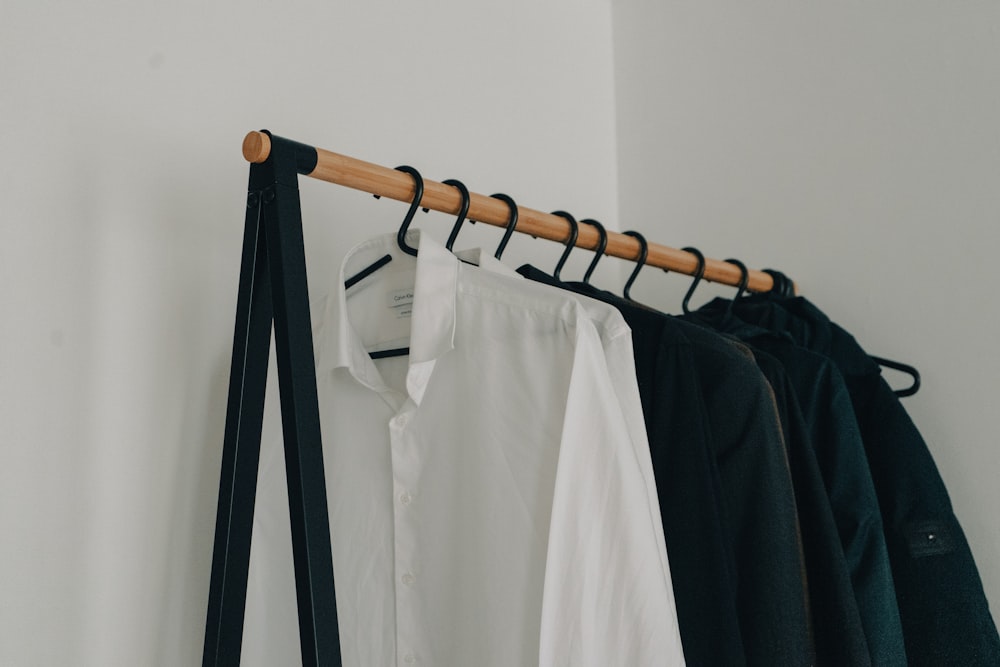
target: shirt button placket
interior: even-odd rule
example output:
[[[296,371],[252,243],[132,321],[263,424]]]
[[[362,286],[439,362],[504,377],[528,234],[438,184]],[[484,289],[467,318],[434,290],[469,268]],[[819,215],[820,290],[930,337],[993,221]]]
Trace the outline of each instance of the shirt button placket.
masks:
[[[418,625],[419,621],[415,596],[419,595],[419,564],[416,558],[417,537],[415,530],[415,486],[419,471],[420,461],[417,450],[415,434],[408,428],[412,422],[414,405],[410,404],[399,414],[391,420],[391,453],[395,491],[395,566],[397,574],[396,596],[397,658],[408,665],[420,663],[419,640],[422,630]]]

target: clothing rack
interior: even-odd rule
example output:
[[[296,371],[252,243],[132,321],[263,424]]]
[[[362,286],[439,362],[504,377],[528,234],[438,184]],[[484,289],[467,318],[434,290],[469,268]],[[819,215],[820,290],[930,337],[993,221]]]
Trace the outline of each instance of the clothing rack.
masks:
[[[259,131],[245,135],[242,154],[251,163],[229,389],[203,661],[203,666],[238,665],[240,660],[267,370],[272,326],[274,330],[303,666],[341,666],[326,490],[319,425],[319,412],[298,183],[299,174],[409,203],[416,193],[413,181],[408,174]],[[516,231],[564,243],[572,237],[571,225],[565,218],[519,206]],[[695,254],[649,242],[645,264],[690,275],[698,273],[699,262]],[[505,201],[472,192],[467,218],[505,228],[511,214]],[[426,179],[420,206],[457,215],[463,200],[456,188]],[[744,277],[738,266],[719,260],[705,259],[703,279],[738,286]],[[605,253],[635,261],[643,248],[633,236],[609,231]],[[771,273],[749,270],[746,288],[756,292],[769,291],[775,284]],[[575,246],[596,250],[601,240],[597,230],[580,224]]]

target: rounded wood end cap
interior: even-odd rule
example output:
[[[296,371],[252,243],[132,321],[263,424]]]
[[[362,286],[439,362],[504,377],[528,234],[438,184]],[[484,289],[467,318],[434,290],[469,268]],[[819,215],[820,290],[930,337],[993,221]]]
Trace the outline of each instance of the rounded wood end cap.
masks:
[[[271,147],[270,137],[265,133],[257,131],[250,131],[243,140],[242,149],[244,158],[251,163],[257,164],[262,163],[267,160]]]

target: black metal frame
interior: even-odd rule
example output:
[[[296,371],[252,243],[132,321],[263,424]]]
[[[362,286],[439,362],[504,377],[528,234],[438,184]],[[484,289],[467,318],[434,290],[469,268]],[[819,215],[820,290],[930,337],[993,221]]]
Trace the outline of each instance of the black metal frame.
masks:
[[[203,666],[239,665],[241,651],[266,382],[272,323],[274,328],[302,658],[304,666],[341,666],[326,489],[320,433],[316,378],[297,175],[311,173],[318,161],[315,148],[271,135],[271,152],[266,162],[251,165],[232,361],[203,660]]]

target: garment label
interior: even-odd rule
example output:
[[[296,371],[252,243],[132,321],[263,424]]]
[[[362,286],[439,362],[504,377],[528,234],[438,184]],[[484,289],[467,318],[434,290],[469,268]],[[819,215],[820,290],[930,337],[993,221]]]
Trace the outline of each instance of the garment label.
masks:
[[[929,520],[925,521],[911,521],[904,527],[911,557],[917,558],[947,554],[953,551],[957,548],[956,540],[949,524],[942,520]]]
[[[389,291],[387,295],[388,306],[395,314],[397,318],[407,318],[412,316],[413,293],[413,289],[399,289]]]

